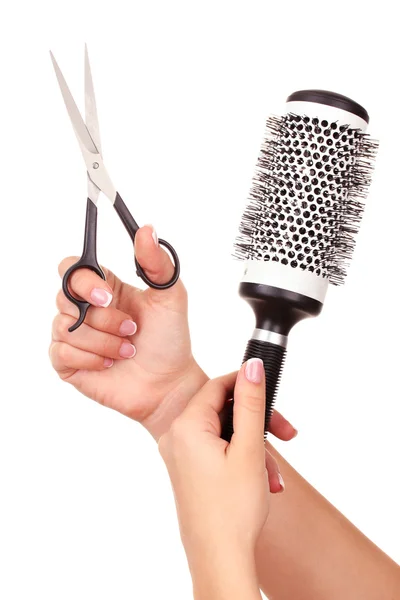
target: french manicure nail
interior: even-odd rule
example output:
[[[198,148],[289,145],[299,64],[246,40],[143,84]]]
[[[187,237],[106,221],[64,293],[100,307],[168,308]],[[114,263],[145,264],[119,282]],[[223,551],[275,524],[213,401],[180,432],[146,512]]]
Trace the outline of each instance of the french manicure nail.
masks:
[[[159,244],[158,241],[158,237],[157,233],[152,225],[150,225],[150,226],[152,230],[152,237],[156,246],[160,245]]]
[[[284,481],[281,474],[279,472],[278,475],[278,479],[280,484],[281,490],[279,491],[283,492],[285,490],[285,486]]]
[[[108,307],[110,304],[112,300],[112,294],[103,289],[98,288],[94,288],[91,293],[90,297],[92,302],[95,306],[104,307]]]
[[[120,348],[119,353],[122,358],[131,358],[136,355],[136,350],[135,346],[126,342],[122,343]]]
[[[247,361],[245,369],[245,375],[248,381],[258,384],[261,383],[264,371],[263,361],[258,358],[252,358]]]
[[[137,330],[137,326],[135,322],[131,320],[125,319],[127,320],[122,321],[119,331],[120,335],[125,336],[131,335],[135,334]]]
[[[108,368],[112,366],[114,362],[113,359],[109,358],[105,358],[104,361],[104,366]]]

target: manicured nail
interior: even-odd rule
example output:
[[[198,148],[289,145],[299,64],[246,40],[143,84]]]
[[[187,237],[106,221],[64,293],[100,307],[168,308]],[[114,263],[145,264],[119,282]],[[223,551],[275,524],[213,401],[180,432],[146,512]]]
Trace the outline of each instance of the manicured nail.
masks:
[[[158,236],[153,225],[146,225],[152,229],[152,237],[156,246],[160,245],[159,244],[158,241]]]
[[[108,368],[112,366],[114,362],[113,359],[109,358],[105,358],[104,361],[104,366]]]
[[[125,342],[121,345],[119,353],[122,358],[131,358],[136,355],[136,350],[135,346],[126,342]]]
[[[278,478],[280,485],[281,489],[280,492],[283,492],[285,490],[285,486],[284,481],[281,474],[279,472],[278,474]]]
[[[112,294],[103,289],[98,288],[94,288],[91,293],[90,297],[93,304],[100,307],[108,307],[110,304],[112,300]]]
[[[137,326],[135,322],[127,319],[127,320],[122,321],[119,331],[120,335],[125,336],[131,335],[135,334],[137,330]]]
[[[248,381],[258,384],[261,383],[264,371],[263,361],[258,358],[252,358],[247,361],[245,369],[245,375]]]

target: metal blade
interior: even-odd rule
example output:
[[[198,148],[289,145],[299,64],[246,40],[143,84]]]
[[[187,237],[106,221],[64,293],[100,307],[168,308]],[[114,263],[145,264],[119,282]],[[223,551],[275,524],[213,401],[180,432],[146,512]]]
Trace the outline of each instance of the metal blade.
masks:
[[[87,187],[88,199],[89,197],[96,206],[97,206],[98,198],[99,198],[100,190],[97,186],[92,180],[89,175],[89,173],[87,173]]]
[[[89,152],[94,154],[98,154],[98,150],[95,145],[83,120],[62,73],[51,51],[50,53],[57,78],[64,101],[75,132],[78,138],[79,144],[80,142],[82,153],[84,148]],[[85,162],[86,161],[86,157],[84,153]]]
[[[86,125],[89,131],[91,137],[99,153],[102,154],[99,125],[94,89],[90,65],[87,46],[85,43],[85,115]]]

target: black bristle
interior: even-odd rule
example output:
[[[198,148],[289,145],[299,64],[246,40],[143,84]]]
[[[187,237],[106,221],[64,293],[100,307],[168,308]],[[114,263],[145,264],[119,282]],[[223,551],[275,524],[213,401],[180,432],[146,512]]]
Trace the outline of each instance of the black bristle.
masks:
[[[248,204],[243,216],[234,250],[235,256],[242,260],[278,261],[286,265],[308,271],[329,279],[332,284],[338,285],[344,282],[347,267],[355,246],[355,237],[359,228],[371,179],[378,143],[360,130],[329,123],[323,127],[319,120],[292,114],[281,117],[272,116],[267,120],[265,137],[259,157]]]

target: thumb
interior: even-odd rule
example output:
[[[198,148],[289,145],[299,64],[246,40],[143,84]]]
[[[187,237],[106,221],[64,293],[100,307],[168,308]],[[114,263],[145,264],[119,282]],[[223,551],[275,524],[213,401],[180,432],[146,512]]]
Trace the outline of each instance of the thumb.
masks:
[[[154,283],[161,284],[167,283],[172,277],[174,273],[174,266],[169,256],[158,243],[158,238],[154,228],[150,225],[145,225],[137,231],[135,238],[135,254],[138,262],[147,275]]]
[[[265,413],[265,375],[263,361],[258,358],[252,358],[243,364],[239,372],[234,392],[233,420],[234,430],[234,435],[232,439],[233,445],[253,455],[254,452],[260,453],[264,461],[264,435]]]

